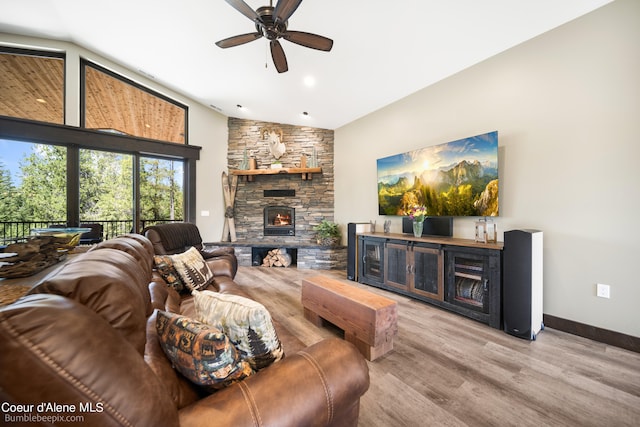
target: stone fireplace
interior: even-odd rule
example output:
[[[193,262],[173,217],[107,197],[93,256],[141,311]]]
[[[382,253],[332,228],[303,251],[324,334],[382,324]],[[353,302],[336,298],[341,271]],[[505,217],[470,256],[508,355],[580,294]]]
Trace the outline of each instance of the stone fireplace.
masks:
[[[334,221],[334,175],[333,166],[334,146],[334,132],[330,130],[233,118],[228,118],[228,170],[239,169],[245,154],[256,163],[256,169],[271,169],[271,165],[276,160],[270,149],[268,140],[264,138],[265,129],[276,129],[286,152],[278,159],[283,169],[301,167],[302,157],[311,158],[314,152],[322,172],[303,177],[299,174],[278,173],[267,175],[255,175],[251,181],[242,176],[238,179],[234,214],[237,242],[233,242],[240,265],[255,265],[258,252],[274,248],[287,248],[293,254],[299,268],[332,269],[346,269],[346,247],[330,248],[317,245],[313,228],[323,220]]]
[[[280,124],[235,118],[229,118],[228,163],[230,169],[237,169],[242,162],[245,148],[249,157],[256,160],[258,169],[268,169],[275,160],[269,149],[268,142],[261,135],[263,129],[276,127],[282,130],[282,142],[286,148],[285,154],[279,159],[283,168],[300,167],[301,157],[305,154],[309,159],[315,150],[322,173],[313,175],[311,180],[302,180],[299,174],[257,175],[251,183],[241,176],[238,182],[235,204],[235,224],[238,241],[248,240],[255,241],[310,243],[315,242],[314,226],[324,219],[334,221],[334,197],[333,148],[334,132],[331,130]],[[265,229],[263,225],[264,209],[270,206],[287,206],[295,209],[294,224],[294,234],[265,235]]]

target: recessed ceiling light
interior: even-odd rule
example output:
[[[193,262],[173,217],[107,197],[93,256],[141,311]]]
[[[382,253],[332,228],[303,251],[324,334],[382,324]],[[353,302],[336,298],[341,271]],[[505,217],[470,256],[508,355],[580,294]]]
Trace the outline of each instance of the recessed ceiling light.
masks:
[[[316,81],[315,77],[311,76],[306,76],[303,81],[304,83],[307,87],[311,87],[315,86],[316,82]]]

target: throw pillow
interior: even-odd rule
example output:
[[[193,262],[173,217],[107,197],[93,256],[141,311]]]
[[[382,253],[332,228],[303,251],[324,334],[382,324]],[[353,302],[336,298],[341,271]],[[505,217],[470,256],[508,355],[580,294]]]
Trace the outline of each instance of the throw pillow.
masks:
[[[207,286],[214,276],[208,265],[200,253],[196,248],[192,247],[190,249],[180,254],[171,255],[175,268],[184,284],[192,291],[201,289]]]
[[[169,287],[173,288],[179,293],[184,293],[189,291],[184,284],[175,268],[173,260],[170,255],[154,255],[153,259],[155,268],[165,281]]]
[[[242,296],[220,293],[206,290],[193,292],[197,319],[205,323],[222,329],[238,350],[242,358],[250,363],[254,370],[259,370],[281,359],[285,355],[274,327],[270,314],[262,304]]]
[[[180,315],[159,310],[157,314],[156,326],[161,347],[176,369],[190,381],[211,391],[217,390],[248,377],[253,371],[248,363],[240,359],[237,351],[221,330]]]

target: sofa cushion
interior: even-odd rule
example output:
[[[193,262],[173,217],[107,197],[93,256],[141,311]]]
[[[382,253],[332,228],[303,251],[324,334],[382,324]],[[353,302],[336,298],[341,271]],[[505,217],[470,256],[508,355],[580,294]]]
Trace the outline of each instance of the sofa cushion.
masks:
[[[196,318],[202,322],[222,329],[239,351],[242,358],[250,363],[253,369],[260,370],[281,359],[285,355],[282,346],[275,329],[269,312],[262,304],[242,296],[205,290],[205,291],[193,291]]]
[[[106,240],[90,248],[89,251],[94,251],[108,248],[112,249],[116,249],[127,253],[134,257],[140,266],[139,273],[144,275],[143,282],[148,283],[151,277],[152,271],[152,260],[143,243],[135,239],[123,236],[122,236],[107,240]]]
[[[154,255],[154,248],[152,242],[146,237],[141,234],[133,233],[129,233],[118,236],[118,238],[123,238],[128,239],[135,240],[141,243],[146,251],[148,256],[150,257]]]
[[[160,274],[168,286],[174,289],[179,293],[188,293],[189,289],[185,285],[175,267],[173,257],[170,255],[154,255],[154,265],[159,274]]]
[[[57,294],[74,300],[94,311],[106,321],[143,355],[146,336],[146,312],[152,313],[147,281],[146,283],[140,281],[145,279],[139,274],[140,267],[133,256],[117,249],[104,248],[81,255],[63,266],[53,274],[44,278],[30,290],[28,294]]]
[[[193,383],[200,385],[211,391],[225,387],[252,374],[251,366],[240,358],[237,350],[221,330],[186,317],[176,314],[158,310],[156,325],[161,346],[167,356],[172,362],[177,370]]]
[[[0,378],[0,396],[14,403],[38,405],[43,402],[54,402],[61,405],[75,405],[76,411],[68,415],[82,414],[83,420],[82,425],[101,426],[178,426],[178,412],[175,404],[154,374],[128,340],[91,309],[73,300],[56,294],[27,295],[15,303],[0,309],[0,364],[2,371]],[[79,410],[79,405],[92,408],[95,412]],[[51,425],[43,421],[42,425]]]
[[[156,326],[158,309],[147,319],[147,340],[145,350],[144,359],[146,363],[151,369],[162,384],[161,386],[171,397],[178,409],[180,409],[200,399],[203,394],[202,388],[191,382],[175,369],[173,364],[166,355],[162,348]],[[165,290],[169,288],[163,285]]]
[[[181,254],[171,255],[174,267],[176,270],[182,281],[190,291],[202,289],[207,286],[214,276],[207,263],[197,249],[193,247]]]

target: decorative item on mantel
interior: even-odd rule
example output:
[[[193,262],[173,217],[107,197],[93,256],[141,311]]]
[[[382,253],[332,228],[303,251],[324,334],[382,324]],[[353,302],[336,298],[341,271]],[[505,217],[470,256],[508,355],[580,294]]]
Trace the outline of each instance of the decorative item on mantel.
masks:
[[[486,218],[482,218],[475,222],[475,241],[483,243],[497,242],[497,225],[492,221]]]
[[[266,127],[261,129],[261,139],[268,139],[269,150],[276,160],[279,160],[285,152],[286,150],[285,144],[282,142],[283,138],[283,131],[279,128],[274,128]]]
[[[317,153],[315,147],[313,147],[312,155],[310,160],[309,163],[309,167],[313,168],[318,167]]]
[[[384,232],[385,234],[389,234],[390,233],[391,221],[392,220],[385,220],[384,224],[383,225]]]
[[[426,207],[422,206],[415,206],[410,209],[409,214],[410,219],[412,219],[413,223],[413,232],[415,237],[421,237],[422,235],[424,223],[427,213]]]
[[[248,170],[249,168],[249,161],[247,149],[245,146],[243,154],[243,159],[238,168],[238,169],[243,170]]]

